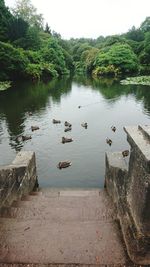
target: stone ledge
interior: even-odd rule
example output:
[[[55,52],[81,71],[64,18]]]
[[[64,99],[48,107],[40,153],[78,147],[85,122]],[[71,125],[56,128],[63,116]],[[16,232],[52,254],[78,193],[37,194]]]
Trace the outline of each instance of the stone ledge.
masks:
[[[18,199],[27,194],[31,192],[35,186],[37,182],[36,167],[35,157],[35,153],[30,151],[29,152],[25,151],[18,153],[15,160],[13,161],[11,165],[0,167],[0,208],[11,205],[13,201]]]
[[[129,169],[125,168],[124,164],[118,153],[106,154],[106,170],[105,183],[108,194],[112,197],[113,202],[115,203],[122,231],[126,245],[128,253],[132,261],[137,264],[141,264],[150,266],[150,126],[136,126],[134,127],[126,127],[124,128],[127,134],[127,139],[131,146],[131,149],[129,161]]]

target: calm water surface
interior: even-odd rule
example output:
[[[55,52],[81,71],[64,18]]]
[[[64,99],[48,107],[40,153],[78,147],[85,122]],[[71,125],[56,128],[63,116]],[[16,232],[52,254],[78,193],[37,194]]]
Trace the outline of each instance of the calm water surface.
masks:
[[[0,92],[0,165],[10,164],[19,150],[31,150],[36,152],[37,168],[39,182],[40,186],[67,187],[103,187],[105,168],[105,151],[119,151],[129,148],[123,128],[126,125],[149,124],[150,114],[150,87],[146,86],[124,86],[114,81],[105,79],[97,81],[84,78],[76,79],[65,79],[57,81],[53,81],[47,84],[40,83],[36,84],[27,83],[19,84],[5,92]],[[64,160],[72,160],[72,166],[66,169],[60,170],[56,167],[58,162]],[[26,142],[16,141],[16,137],[22,135],[31,135],[32,139]],[[66,120],[72,123],[73,127],[71,132],[64,133],[64,123]],[[61,141],[62,136],[72,137],[74,142],[67,144],[62,144]],[[52,124],[52,118],[59,119],[63,122],[58,125]],[[112,138],[113,142],[111,148],[106,143],[106,137]],[[31,125],[40,127],[40,130],[31,133]],[[82,122],[88,122],[88,129],[81,128]],[[114,124],[117,128],[116,133],[113,133],[110,128]],[[30,111],[33,115],[29,116]],[[80,109],[77,107],[81,105]]]

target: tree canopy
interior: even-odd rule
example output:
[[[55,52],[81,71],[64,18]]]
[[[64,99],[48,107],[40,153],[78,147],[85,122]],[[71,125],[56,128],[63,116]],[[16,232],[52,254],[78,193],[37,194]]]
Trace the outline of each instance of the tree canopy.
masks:
[[[104,75],[111,75],[113,76],[136,73],[145,74],[150,74],[150,17],[145,18],[140,27],[138,28],[133,27],[127,32],[123,34],[104,37],[100,35],[97,39],[87,38],[83,38],[66,40],[62,39],[61,35],[52,29],[48,23],[44,24],[43,15],[37,13],[37,9],[33,6],[31,0],[16,0],[16,4],[13,10],[10,11],[6,6],[4,0],[0,0],[0,80],[13,80],[22,78],[27,79],[51,79],[58,76],[67,75],[73,72],[80,74],[87,74],[99,76]]]

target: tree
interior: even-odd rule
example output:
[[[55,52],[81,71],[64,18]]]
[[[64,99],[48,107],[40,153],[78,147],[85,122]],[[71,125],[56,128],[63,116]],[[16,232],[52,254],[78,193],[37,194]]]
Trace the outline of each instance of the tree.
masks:
[[[150,31],[150,17],[147,17],[141,25],[140,28],[143,32],[147,32]]]
[[[9,29],[8,31],[10,21],[13,17],[10,12],[8,8],[5,5],[4,0],[0,0],[0,41],[8,41],[9,39]]]
[[[9,39],[10,41],[14,41],[21,38],[25,37],[29,27],[28,23],[21,18],[17,18],[13,17],[12,18],[9,22],[8,29],[8,33]]]
[[[97,57],[94,64],[96,69],[96,67],[104,67],[113,66],[118,69],[122,73],[127,73],[136,72],[138,69],[138,61],[137,57],[134,53],[129,45],[125,44],[116,44],[112,46],[111,46],[109,50],[106,52],[100,52]]]
[[[43,18],[42,14],[37,14],[37,10],[32,4],[30,0],[17,0],[16,5],[17,6],[13,9],[12,9],[14,17],[21,18],[25,21],[31,26],[35,26],[40,29],[44,28],[43,27]]]
[[[126,38],[131,40],[139,42],[144,40],[144,34],[142,30],[141,29],[137,29],[133,26],[131,29],[131,31],[130,29],[126,35]]]
[[[10,79],[14,80],[24,76],[25,70],[29,61],[23,50],[24,49],[17,49],[12,46],[12,45],[4,43],[5,42],[0,42],[0,64],[1,68],[0,77],[1,80]]]
[[[48,34],[52,35],[51,32],[51,30],[48,24],[49,23],[46,23],[44,32],[46,33],[50,33]]]
[[[98,55],[99,51],[99,49],[95,48],[91,48],[91,49],[84,51],[81,56],[82,62],[84,62],[84,66],[87,73],[92,73],[92,71],[94,67],[94,63],[97,55]]]

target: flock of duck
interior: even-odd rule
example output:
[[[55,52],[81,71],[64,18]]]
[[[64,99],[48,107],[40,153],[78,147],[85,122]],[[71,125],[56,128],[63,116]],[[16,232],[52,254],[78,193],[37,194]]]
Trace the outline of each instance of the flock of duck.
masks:
[[[71,161],[62,161],[60,162],[59,162],[57,166],[59,169],[66,168],[72,165]],[[66,128],[65,127],[64,132],[67,132],[72,130],[72,124],[66,121],[65,121],[64,125]],[[62,138],[62,142],[63,144],[68,143],[73,141],[73,139],[72,138],[68,138],[63,136]],[[62,122],[59,120],[54,119],[52,120],[53,124],[59,124]],[[81,123],[81,126],[85,128],[86,130],[88,126],[87,122],[83,122],[85,123]]]
[[[57,166],[59,169],[66,168],[72,165],[71,161],[60,161]],[[64,125],[65,127],[64,132],[67,132],[72,130],[72,124],[70,122],[66,121],[65,121]],[[73,142],[73,138],[68,138],[63,136],[62,139],[62,144]],[[20,137],[17,137],[17,139],[20,138],[23,140],[21,141],[26,141],[33,138],[30,136],[24,136],[24,135]],[[129,154],[129,150],[125,150],[121,152],[123,153],[122,154],[123,158],[127,157]],[[31,126],[31,130],[32,132],[41,129],[37,126]],[[107,137],[106,139],[106,143],[110,146],[112,145],[112,141],[111,139]],[[81,126],[86,129],[87,129],[88,125],[87,122],[83,122],[85,123],[81,123]],[[59,124],[62,122],[59,120],[53,119],[52,122],[54,124]],[[115,133],[116,132],[116,128],[115,126],[111,126],[111,130]],[[32,114],[33,113],[29,112],[29,116],[32,116]],[[79,108],[82,106],[77,107]]]

